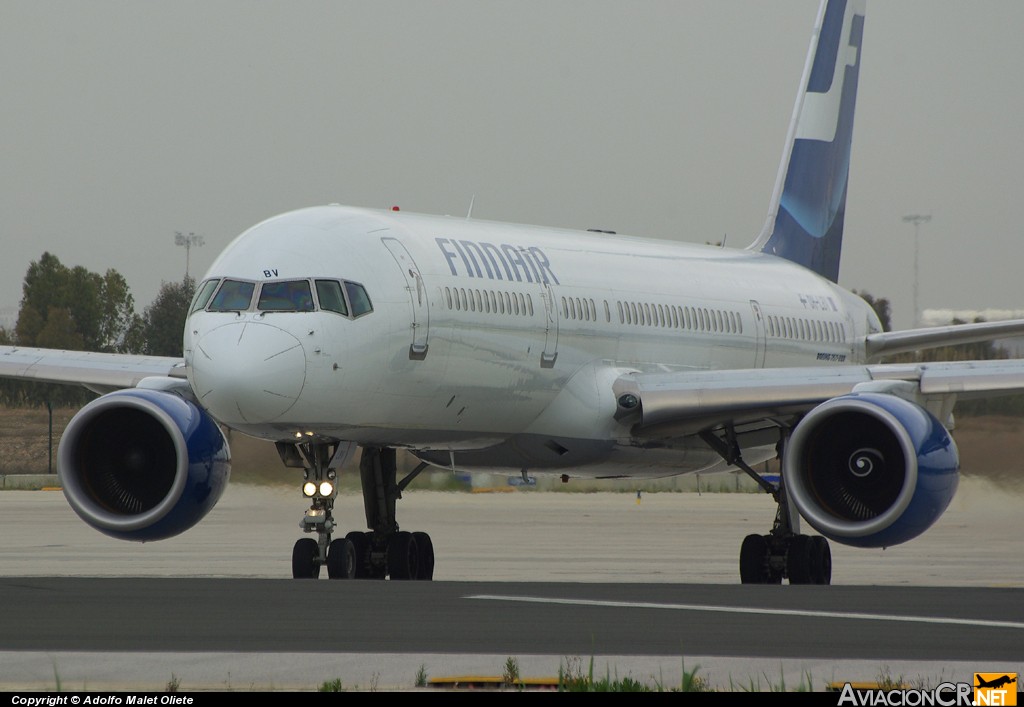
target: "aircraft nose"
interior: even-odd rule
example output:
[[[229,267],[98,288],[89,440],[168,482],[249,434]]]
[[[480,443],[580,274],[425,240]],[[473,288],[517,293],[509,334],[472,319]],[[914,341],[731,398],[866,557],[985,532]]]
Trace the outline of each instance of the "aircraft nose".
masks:
[[[196,342],[192,364],[193,388],[201,403],[218,419],[226,423],[238,422],[254,424],[269,422],[281,416],[294,405],[305,384],[306,359],[301,343],[291,334],[273,325],[251,322],[236,322],[213,329]]]

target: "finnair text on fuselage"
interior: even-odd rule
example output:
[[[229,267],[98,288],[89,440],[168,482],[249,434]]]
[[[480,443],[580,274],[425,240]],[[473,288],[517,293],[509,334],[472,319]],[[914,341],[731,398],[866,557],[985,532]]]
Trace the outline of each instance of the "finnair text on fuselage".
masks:
[[[560,284],[559,280],[552,270],[549,258],[538,246],[519,246],[442,238],[435,239],[448,264],[453,276],[463,276],[488,279],[549,284]]]

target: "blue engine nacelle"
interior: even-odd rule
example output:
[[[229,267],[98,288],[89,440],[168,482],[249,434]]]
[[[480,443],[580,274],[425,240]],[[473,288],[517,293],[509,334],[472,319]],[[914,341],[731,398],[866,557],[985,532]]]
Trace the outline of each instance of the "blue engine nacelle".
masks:
[[[958,482],[959,459],[955,443],[941,423],[921,406],[890,394],[864,393],[836,397],[814,408],[795,428],[784,453],[783,476],[790,498],[806,521],[825,537],[838,542],[861,547],[886,547],[913,539],[930,527],[944,513],[955,493]]]
[[[75,415],[62,436],[58,453],[59,473],[65,495],[75,512],[92,527],[121,540],[150,541],[171,537],[191,528],[210,511],[226,488],[230,471],[230,455],[226,439],[212,418],[195,405],[171,393],[156,390],[130,389],[110,393],[91,402]]]

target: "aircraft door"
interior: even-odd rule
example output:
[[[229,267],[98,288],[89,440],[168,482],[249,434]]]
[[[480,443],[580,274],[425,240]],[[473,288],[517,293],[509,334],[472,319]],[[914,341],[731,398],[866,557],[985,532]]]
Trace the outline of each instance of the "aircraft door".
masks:
[[[545,342],[544,349],[541,355],[541,368],[553,368],[557,357],[558,335],[558,310],[554,293],[549,283],[545,282],[540,296],[544,303],[545,329]]]
[[[764,368],[766,351],[766,328],[763,314],[758,302],[754,300],[750,300],[750,304],[753,314],[753,319],[755,327],[755,345],[754,368]]]
[[[406,288],[409,293],[412,311],[412,320],[411,324],[412,336],[409,352],[409,358],[415,360],[423,360],[427,354],[429,333],[429,312],[427,292],[420,270],[411,256],[406,249],[397,239],[390,237],[382,237],[382,241],[394,258],[399,269],[402,273],[406,283]]]

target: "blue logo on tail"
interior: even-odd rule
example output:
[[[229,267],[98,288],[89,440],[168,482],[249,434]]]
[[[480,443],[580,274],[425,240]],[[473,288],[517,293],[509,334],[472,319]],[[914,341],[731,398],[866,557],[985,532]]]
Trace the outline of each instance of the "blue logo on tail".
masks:
[[[863,29],[863,3],[855,0],[831,0],[826,7],[802,99],[797,108],[782,188],[770,234],[760,238],[757,244],[763,252],[780,256],[809,268],[833,281],[838,279],[855,104]]]

